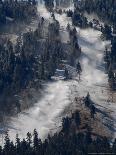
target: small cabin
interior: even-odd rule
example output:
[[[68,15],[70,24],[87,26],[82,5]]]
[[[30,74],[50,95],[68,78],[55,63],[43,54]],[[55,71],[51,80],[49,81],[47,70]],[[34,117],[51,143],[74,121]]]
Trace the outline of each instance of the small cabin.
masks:
[[[61,77],[65,77],[65,70],[57,69],[56,68],[55,75],[56,76]]]

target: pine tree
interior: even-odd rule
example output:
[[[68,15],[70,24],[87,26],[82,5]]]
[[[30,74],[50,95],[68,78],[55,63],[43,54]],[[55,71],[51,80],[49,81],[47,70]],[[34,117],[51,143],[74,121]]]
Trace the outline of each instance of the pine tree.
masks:
[[[113,141],[112,152],[115,153],[116,153],[116,138],[114,142]]]
[[[30,147],[32,143],[32,137],[31,133],[28,132],[27,135],[26,139],[29,146]]]
[[[4,154],[7,154],[5,155],[9,154],[10,155],[10,151],[11,147],[10,149],[11,143],[8,133],[8,131],[5,136],[5,137],[4,141],[5,139],[4,147],[4,151],[3,149]]]
[[[2,146],[0,146],[0,155],[4,155],[2,153]]]
[[[18,134],[16,134],[16,143],[15,143],[17,154],[20,154],[21,144],[20,145],[20,140],[18,136]]]
[[[36,153],[41,151],[42,142],[41,141],[38,137],[38,133],[37,133],[36,129],[34,129],[33,138],[33,144],[34,150]]]

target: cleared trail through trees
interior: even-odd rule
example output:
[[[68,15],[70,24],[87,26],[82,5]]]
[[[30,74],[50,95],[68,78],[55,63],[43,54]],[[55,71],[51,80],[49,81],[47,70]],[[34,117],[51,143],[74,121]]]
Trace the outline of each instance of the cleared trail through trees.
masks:
[[[78,33],[78,37],[79,45],[81,46],[82,52],[81,60],[80,60],[82,67],[82,71],[81,80],[79,83],[75,80],[75,84],[80,97],[85,96],[86,96],[88,92],[90,93],[91,97],[91,98],[96,104],[96,105],[100,110],[101,116],[103,120],[103,124],[107,127],[114,133],[113,138],[115,138],[116,136],[116,97],[116,93],[111,91],[109,87],[107,74],[106,76],[105,71],[104,57],[103,59],[105,47],[110,45],[110,41],[102,41],[101,38],[101,32],[90,28],[86,29],[81,29],[77,27],[76,28]],[[71,26],[71,18],[66,17],[66,14],[64,14],[60,15],[56,13],[55,16],[57,21],[58,20],[60,24],[60,25],[66,29],[68,22]],[[67,33],[66,30],[63,34],[63,38],[65,38],[65,42],[70,40],[67,36],[68,31]],[[73,5],[69,7],[73,9]]]
[[[75,80],[69,81],[58,81],[47,84],[43,98],[36,103],[33,108],[19,114],[18,117],[12,118],[12,120],[9,124],[8,128],[11,139],[14,139],[17,132],[21,138],[25,137],[27,132],[30,131],[32,132],[35,127],[39,133],[39,137],[43,139],[50,131],[51,129],[56,128],[56,129],[60,126],[61,122],[60,115],[61,113],[70,103],[68,96],[70,92],[70,85],[74,84],[80,96],[81,97],[87,95],[87,92],[90,92],[91,98],[95,102],[97,107],[103,111],[101,115],[103,119],[103,123],[107,126],[116,134],[116,105],[109,99],[111,94],[108,87],[107,76],[105,74],[103,60],[103,55],[105,47],[109,42],[102,41],[100,38],[101,33],[98,31],[92,29],[88,29],[82,30],[77,27],[79,43],[82,49],[82,56],[80,61],[82,65],[82,69],[83,71],[81,77],[81,81],[79,82]],[[59,15],[55,13],[55,17],[60,23],[61,27],[66,28],[68,23],[72,24],[71,23],[71,19],[66,17],[66,14]],[[41,3],[39,3],[38,10],[39,14],[48,20],[52,20],[50,14],[46,9],[43,2],[40,0]],[[61,32],[62,41],[66,42],[69,41],[68,31],[63,31],[63,36]],[[110,117],[106,117],[105,113],[108,113]],[[71,69],[74,70],[76,69]]]
[[[68,97],[70,92],[70,86],[71,82],[69,81],[63,81],[59,80],[59,81],[50,82],[45,85],[44,88],[45,88],[43,94],[42,98],[38,100],[38,102],[33,105],[35,106],[31,108],[18,114],[18,116],[14,117],[11,118],[9,123],[8,124],[4,124],[4,127],[1,129],[6,131],[8,130],[11,140],[15,140],[16,134],[19,134],[19,136],[21,139],[25,137],[26,137],[27,132],[33,132],[34,129],[38,129],[37,130],[41,139],[45,138],[50,131],[57,130],[61,124],[61,114],[67,105],[68,106],[70,103],[70,101]],[[43,15],[47,21],[52,19],[51,18],[49,13],[45,8],[45,6],[44,6],[42,1],[41,1],[39,6],[38,7],[38,12],[42,18]],[[4,136],[5,135],[1,135],[1,143]]]
[[[25,137],[27,132],[34,132],[32,131],[36,128],[39,134],[39,137],[43,139],[52,129],[58,129],[61,124],[60,112],[61,113],[62,113],[64,109],[70,102],[68,97],[70,92],[69,87],[71,83],[72,82],[58,81],[54,81],[56,82],[51,82],[45,85],[45,89],[43,93],[44,94],[42,98],[36,103],[35,103],[34,107],[33,107],[28,110],[19,113],[17,117],[13,117],[9,123],[8,128],[9,134],[12,140],[15,140],[15,137],[18,132],[19,136],[21,139]]]

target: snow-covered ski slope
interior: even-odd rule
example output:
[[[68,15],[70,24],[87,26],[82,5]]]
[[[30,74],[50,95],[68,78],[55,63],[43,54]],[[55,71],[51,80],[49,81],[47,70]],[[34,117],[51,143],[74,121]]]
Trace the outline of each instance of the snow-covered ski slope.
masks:
[[[31,108],[30,109],[19,114],[18,117],[12,118],[12,120],[9,125],[9,134],[12,140],[13,139],[14,139],[16,134],[18,133],[21,138],[25,137],[27,132],[33,132],[34,129],[38,129],[37,130],[39,134],[39,137],[43,139],[50,131],[51,130],[57,129],[60,125],[60,114],[63,110],[70,102],[68,97],[70,92],[69,88],[70,82],[66,82],[61,80],[62,81],[51,82],[45,85],[46,89],[44,91],[44,96]]]
[[[79,44],[81,46],[82,52],[81,62],[83,70],[81,78],[81,82],[74,82],[77,87],[79,95],[82,96],[86,96],[87,92],[90,92],[91,97],[94,102],[95,102],[97,107],[101,109],[104,113],[101,113],[103,119],[103,123],[104,123],[113,131],[115,136],[113,137],[116,137],[116,103],[115,105],[116,99],[116,93],[113,93],[110,89],[108,83],[108,78],[106,73],[105,75],[105,67],[103,58],[104,54],[105,47],[109,46],[111,42],[101,40],[100,35],[101,37],[101,32],[93,29],[81,29],[77,27]],[[67,33],[66,29],[68,22],[71,26],[71,19],[66,17],[66,14],[58,15],[60,14],[55,13],[55,18],[59,21],[61,28],[65,31],[61,32],[62,41],[67,42],[69,41],[68,31]],[[39,6],[37,10],[40,10],[40,14],[46,18],[51,19],[50,14],[46,11],[41,10]],[[73,3],[72,2],[68,9],[74,9]],[[110,117],[108,119],[105,114],[107,112]]]
[[[82,49],[82,53],[81,62],[83,71],[81,76],[81,80],[79,83],[75,80],[69,81],[57,81],[50,83],[46,84],[45,94],[33,107],[26,111],[19,114],[18,113],[18,117],[12,118],[11,122],[9,122],[9,133],[11,138],[14,139],[17,132],[19,135],[19,137],[24,137],[28,131],[32,132],[36,128],[39,133],[39,138],[44,138],[51,130],[60,126],[61,122],[60,116],[62,111],[70,104],[69,94],[71,90],[70,89],[70,85],[76,85],[79,96],[86,96],[87,92],[90,92],[91,98],[96,104],[96,106],[102,110],[103,123],[107,123],[106,125],[113,131],[116,136],[116,104],[111,101],[111,93],[108,87],[107,76],[104,71],[103,54],[105,47],[110,42],[102,41],[100,38],[101,33],[99,31],[91,29],[86,29],[84,30],[77,28],[78,34],[79,44]],[[64,29],[63,36],[61,32],[62,41],[67,42],[69,39],[68,33],[66,30],[67,24],[70,23],[71,25],[71,19],[67,18],[65,14],[59,15],[60,14],[55,14],[56,19],[60,22],[61,27]],[[48,20],[52,20],[50,14],[46,9],[43,3],[39,3],[38,8],[38,13],[46,19]],[[110,118],[106,118],[105,112],[109,112]],[[70,6],[70,8],[72,7],[74,6]]]

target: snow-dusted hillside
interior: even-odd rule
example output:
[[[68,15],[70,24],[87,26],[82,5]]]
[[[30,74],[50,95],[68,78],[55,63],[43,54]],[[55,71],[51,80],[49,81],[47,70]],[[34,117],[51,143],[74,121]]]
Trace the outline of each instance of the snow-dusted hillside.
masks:
[[[89,29],[82,30],[77,28],[78,33],[79,45],[81,46],[82,50],[81,62],[83,71],[81,76],[81,80],[79,83],[75,79],[71,81],[56,81],[46,84],[45,94],[33,107],[28,110],[18,114],[18,117],[12,118],[12,120],[9,124],[9,132],[11,139],[14,139],[17,132],[19,135],[19,137],[24,137],[28,131],[32,131],[36,128],[38,131],[40,138],[44,138],[52,129],[59,127],[61,123],[60,120],[61,113],[71,102],[69,98],[70,92],[71,94],[70,85],[76,85],[76,88],[80,97],[86,96],[87,92],[90,92],[91,98],[95,102],[97,107],[103,111],[101,115],[103,119],[103,123],[108,123],[109,128],[116,134],[116,107],[115,100],[112,99],[111,93],[108,87],[107,76],[105,73],[104,68],[103,57],[105,46],[109,44],[109,42],[103,41],[100,38],[101,33],[97,30]],[[64,30],[62,36],[62,29],[61,32],[62,41],[65,42],[69,40],[68,33],[66,30],[67,24],[70,23],[71,25],[71,19],[67,18],[65,14],[59,15],[60,14],[55,14],[56,19],[59,21],[61,26]],[[51,18],[50,13],[46,9],[43,3],[39,3],[38,9],[38,13],[42,16],[49,21]],[[110,118],[106,118],[105,113],[109,113]]]

